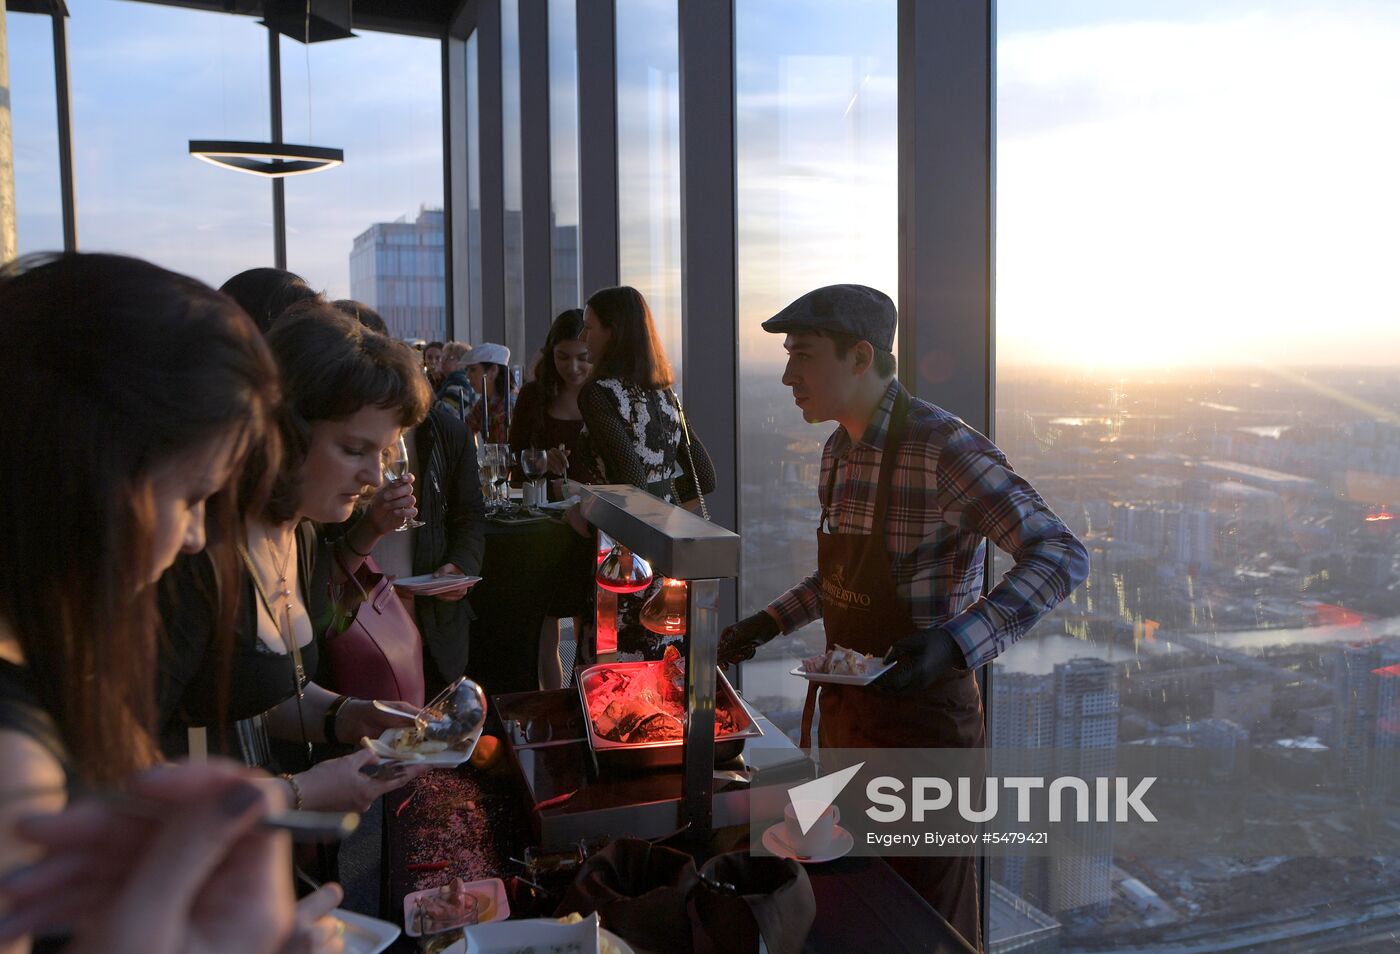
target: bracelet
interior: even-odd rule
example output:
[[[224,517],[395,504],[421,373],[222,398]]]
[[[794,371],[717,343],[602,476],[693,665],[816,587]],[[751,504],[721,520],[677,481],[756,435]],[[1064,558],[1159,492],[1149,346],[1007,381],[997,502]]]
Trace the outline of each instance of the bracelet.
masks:
[[[348,531],[342,539],[348,549],[356,555],[362,558],[368,558],[371,554],[368,552],[361,552],[356,549],[351,541],[349,532]]]
[[[298,782],[291,773],[284,773],[278,776],[288,784],[292,792],[294,800],[292,810],[301,810],[303,807],[303,794]]]
[[[335,744],[339,742],[336,730],[336,721],[339,712],[351,698],[344,694],[338,696],[328,707],[324,717],[323,730],[327,743]]]

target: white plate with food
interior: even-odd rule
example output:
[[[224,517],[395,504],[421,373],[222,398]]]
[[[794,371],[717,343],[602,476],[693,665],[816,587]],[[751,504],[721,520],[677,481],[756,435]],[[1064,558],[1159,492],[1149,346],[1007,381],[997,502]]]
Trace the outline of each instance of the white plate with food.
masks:
[[[401,931],[399,927],[391,923],[357,913],[337,908],[330,915],[345,926],[343,937],[346,954],[379,954],[397,939]]]
[[[894,662],[886,663],[879,657],[861,653],[841,646],[837,646],[821,654],[804,659],[801,664],[789,672],[794,675],[800,676],[814,683],[857,686],[868,686],[894,666]]]
[[[504,954],[530,948],[576,954],[634,954],[634,950],[621,938],[598,925],[596,914],[583,918],[574,914],[564,919],[532,919],[468,928],[464,939],[444,950],[441,954]]]
[[[445,742],[423,739],[414,726],[387,729],[378,739],[362,738],[362,745],[372,751],[382,759],[403,761],[446,768],[455,767],[470,760],[485,725],[479,727],[461,743],[454,747]]]
[[[404,897],[404,932],[410,937],[418,937],[507,919],[511,913],[504,883],[499,877],[472,882],[463,882],[457,878],[448,884],[411,893]]]
[[[398,578],[394,579],[393,585],[397,588],[413,594],[429,596],[458,591],[468,591],[481,581],[482,577],[457,574],[438,576],[431,574]]]

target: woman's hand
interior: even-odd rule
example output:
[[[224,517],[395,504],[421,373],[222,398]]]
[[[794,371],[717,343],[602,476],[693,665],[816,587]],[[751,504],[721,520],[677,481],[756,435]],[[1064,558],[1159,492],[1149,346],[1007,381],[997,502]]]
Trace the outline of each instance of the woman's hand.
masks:
[[[570,458],[570,451],[562,444],[557,448],[546,449],[547,463],[547,473],[554,474],[567,474]]]
[[[344,940],[344,924],[331,914],[343,898],[343,891],[338,884],[328,883],[299,901],[296,906],[295,926],[291,937],[281,949],[278,954],[343,954],[346,948]]]
[[[386,712],[374,705],[374,701],[351,698],[337,711],[335,728],[337,740],[347,744],[356,744],[362,736],[377,740],[387,729],[411,726],[415,724],[413,716],[421,707],[405,701],[385,701],[402,712]]]
[[[365,812],[382,795],[401,787],[429,770],[431,766],[421,763],[399,762],[400,769],[381,779],[372,778],[360,771],[361,767],[378,762],[377,755],[364,748],[353,754],[319,763],[307,771],[297,774],[296,779],[303,793],[303,807],[308,809]]]
[[[461,589],[434,595],[433,598],[446,602],[457,602],[464,598],[470,590],[468,586]],[[448,563],[440,567],[433,573],[434,577],[465,575],[456,564]]]
[[[132,782],[130,797],[159,807],[154,819],[123,808],[125,796],[86,798],[59,814],[27,819],[16,828],[21,837],[45,849],[43,861],[7,876],[0,885],[13,914],[0,925],[0,943],[40,931],[73,930],[69,954],[226,954],[277,951],[292,931],[294,914],[289,837],[255,827],[264,814],[283,806],[253,783],[246,768],[218,760],[199,765],[173,764],[149,771]]]
[[[416,500],[413,493],[414,475],[408,474],[399,481],[383,483],[374,493],[367,508],[364,519],[368,521],[378,537],[395,531],[407,521],[417,515]]]

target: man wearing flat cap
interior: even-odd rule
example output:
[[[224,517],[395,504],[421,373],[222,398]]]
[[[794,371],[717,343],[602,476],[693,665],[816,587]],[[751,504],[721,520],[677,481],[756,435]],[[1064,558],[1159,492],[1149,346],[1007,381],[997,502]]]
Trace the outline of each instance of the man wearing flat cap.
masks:
[[[756,614],[734,623],[723,632],[718,656],[723,664],[750,659],[762,643],[822,618],[828,649],[840,645],[896,663],[870,687],[825,685],[820,692],[819,744],[823,748],[979,748],[985,746],[982,702],[974,671],[1006,650],[1085,579],[1088,553],[992,442],[949,412],[911,396],[895,377],[896,308],[888,296],[868,286],[845,284],[816,288],[763,323],[764,330],[784,336],[788,359],[783,378],[808,423],[837,422],[822,455],[817,571]],[[975,862],[967,857],[890,858],[890,863],[973,945],[981,950]],[[1016,563],[985,596],[981,595],[987,540],[1013,556]],[[817,694],[813,683],[803,711],[802,746],[808,747]]]

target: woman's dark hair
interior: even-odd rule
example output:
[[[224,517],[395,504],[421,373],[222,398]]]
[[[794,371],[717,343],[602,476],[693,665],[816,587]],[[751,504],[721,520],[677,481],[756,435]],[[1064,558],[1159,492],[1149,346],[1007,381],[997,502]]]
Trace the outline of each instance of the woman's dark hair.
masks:
[[[284,451],[264,514],[271,523],[284,523],[296,514],[301,492],[299,474],[307,453],[313,422],[345,419],[367,406],[396,410],[401,427],[414,427],[426,417],[432,396],[413,349],[367,328],[331,306],[321,302],[307,302],[290,309],[279,321],[267,339],[282,376],[284,401],[279,423]],[[250,479],[262,478],[259,465],[250,467]]]
[[[386,324],[378,312],[361,302],[350,299],[341,299],[332,302],[332,306],[339,311],[356,320],[372,331],[387,336],[389,332]]]
[[[287,270],[268,267],[247,269],[228,279],[218,290],[234,299],[253,320],[261,332],[266,335],[278,318],[294,305],[307,300],[315,300],[321,298],[303,278]]]
[[[611,332],[611,340],[601,356],[595,356],[592,379],[617,378],[644,388],[659,389],[669,388],[674,382],[674,376],[655,328],[649,307],[640,292],[628,285],[597,290],[588,300],[585,307],[592,310],[600,323]]]
[[[485,363],[480,365],[483,369],[484,374],[489,373],[491,368],[497,369],[497,375],[495,379],[493,401],[506,399],[510,384],[511,372],[507,365],[492,363]]]
[[[262,442],[264,454],[276,458],[276,442],[263,442],[264,425],[278,399],[277,374],[268,348],[252,322],[230,299],[195,280],[139,260],[113,255],[32,255],[0,273],[0,373],[9,386],[7,413],[0,417],[0,525],[4,526],[9,557],[0,563],[0,618],[15,632],[38,699],[57,723],[79,779],[93,786],[114,786],[154,760],[158,620],[152,574],[156,517],[151,475],[157,466],[228,436],[238,449]],[[231,568],[237,523],[236,494],[218,494],[205,505],[210,554]],[[223,632],[232,623],[232,600],[221,605]],[[234,484],[241,466],[241,452],[234,461]]]
[[[526,433],[528,446],[533,446],[544,426],[547,409],[563,388],[564,383],[555,365],[553,354],[555,348],[562,342],[578,340],[582,334],[584,323],[582,309],[568,309],[557,316],[540,351],[532,384],[540,390],[541,400],[530,402],[528,406],[528,418],[522,421]]]

